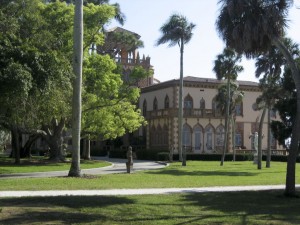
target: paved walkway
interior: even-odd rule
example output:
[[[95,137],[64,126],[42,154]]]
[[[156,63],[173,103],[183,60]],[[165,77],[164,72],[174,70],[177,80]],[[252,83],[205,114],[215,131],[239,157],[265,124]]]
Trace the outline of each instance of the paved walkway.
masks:
[[[109,174],[116,173],[126,173],[126,159],[116,159],[105,157],[95,157],[92,159],[107,161],[112,163],[112,165],[107,167],[96,168],[90,169],[82,169],[82,174],[95,175]],[[67,176],[69,171],[51,171],[49,172],[42,172],[28,173],[6,174],[2,174],[0,175],[0,179],[15,178],[23,178],[46,177],[60,177]],[[150,170],[163,168],[168,164],[151,161],[139,160],[134,160],[133,171]]]
[[[266,186],[237,186],[215,187],[191,188],[163,188],[141,189],[122,189],[100,190],[66,190],[32,191],[0,191],[0,197],[35,197],[66,196],[116,196],[120,195],[124,196],[129,195],[140,195],[163,194],[193,193],[214,192],[225,192],[248,191],[254,191],[277,190],[284,190],[285,186],[283,185],[268,185]],[[300,185],[297,185],[299,189]]]

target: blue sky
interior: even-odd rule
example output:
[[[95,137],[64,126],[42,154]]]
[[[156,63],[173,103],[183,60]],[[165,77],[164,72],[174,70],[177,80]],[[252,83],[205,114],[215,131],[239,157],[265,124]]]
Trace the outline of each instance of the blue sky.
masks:
[[[184,59],[184,76],[190,76],[210,78],[216,78],[212,70],[216,56],[223,51],[224,44],[216,32],[215,23],[219,7],[216,0],[157,0],[153,1],[145,0],[111,0],[111,3],[117,2],[120,4],[122,12],[126,15],[126,22],[123,28],[137,33],[141,35],[141,39],[144,43],[144,48],[139,50],[141,57],[143,54],[151,57],[151,63],[154,68],[154,77],[161,81],[165,81],[179,78],[179,46],[169,48],[167,44],[156,47],[155,42],[161,35],[159,28],[167,21],[171,14],[178,13],[186,16],[188,20],[196,25],[192,40],[185,46]],[[287,30],[288,36],[292,38],[294,42],[300,44],[300,10],[294,6],[290,11],[289,16],[289,29]],[[242,63],[244,67],[244,72],[240,73],[238,79],[240,80],[259,81],[254,75],[255,68],[254,61],[244,59]],[[108,27],[121,26],[113,22]],[[295,5],[300,6],[300,0],[295,0]]]

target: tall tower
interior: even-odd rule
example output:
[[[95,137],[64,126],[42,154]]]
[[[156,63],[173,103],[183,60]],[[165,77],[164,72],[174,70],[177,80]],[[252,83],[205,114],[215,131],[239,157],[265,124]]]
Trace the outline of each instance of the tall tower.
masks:
[[[149,71],[153,71],[153,68],[150,63],[150,58],[148,55],[146,58],[144,54],[141,59],[137,48],[143,47],[143,43],[140,39],[141,36],[134,32],[118,27],[116,27],[111,29],[106,32],[105,42],[106,43],[102,46],[97,47],[98,52],[105,54],[109,54],[113,58],[114,58],[116,62],[122,66],[122,72],[124,81],[130,82],[130,75],[132,71],[136,66],[142,66],[145,70]],[[154,81],[153,74],[152,72],[148,77],[138,80],[134,84],[139,87],[144,87],[152,85]]]

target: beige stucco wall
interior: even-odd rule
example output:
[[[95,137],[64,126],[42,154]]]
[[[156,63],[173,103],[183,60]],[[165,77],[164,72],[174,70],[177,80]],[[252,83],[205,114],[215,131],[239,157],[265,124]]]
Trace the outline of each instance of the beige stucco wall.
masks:
[[[158,105],[158,111],[164,111],[164,101],[167,94],[169,98],[169,107],[174,112],[172,117],[168,117],[152,118],[148,123],[148,130],[150,133],[151,126],[161,126],[167,125],[169,129],[169,139],[168,143],[169,147],[173,145],[177,151],[178,147],[178,120],[177,116],[178,104],[178,95],[179,89],[177,85],[175,85],[168,87],[164,87],[160,89],[156,88],[154,91],[148,90],[141,94],[140,102],[139,105],[142,110],[144,100],[147,100],[147,112],[153,112],[153,102],[156,96]],[[255,122],[258,130],[259,121],[262,113],[262,111],[254,111],[252,106],[256,102],[256,98],[261,94],[256,87],[244,89],[243,108],[242,116],[236,116],[236,122],[243,124],[243,133],[242,140],[243,144],[247,149],[251,149],[251,141],[250,136]],[[193,100],[193,109],[200,109],[200,101],[203,97],[205,101],[205,109],[212,109],[212,102],[217,93],[216,84],[213,89],[212,86],[204,87],[190,85],[183,88],[183,99],[189,94]],[[193,129],[198,123],[203,129],[203,133],[201,137],[202,141],[202,149],[194,152],[207,152],[205,149],[205,138],[206,138],[204,130],[208,125],[212,125],[215,131],[216,128],[221,125],[225,126],[225,121],[224,117],[220,116],[207,118],[203,117],[198,117],[193,116],[191,117],[183,117],[183,124],[188,124]],[[267,149],[267,113],[264,122],[263,132],[264,136],[262,144],[263,149]],[[195,138],[192,133],[192,146],[195,142]],[[282,146],[277,146],[278,149],[282,149]]]
[[[168,95],[169,99],[170,108],[172,108],[174,106],[173,95],[173,88],[171,87],[168,88],[165,88],[160,90],[152,91],[154,92],[149,92],[146,94],[141,94],[139,102],[139,106],[142,110],[144,100],[148,101],[147,102],[147,111],[152,111],[153,109],[153,102],[156,96],[158,103],[158,109],[164,109],[164,101],[166,96]]]

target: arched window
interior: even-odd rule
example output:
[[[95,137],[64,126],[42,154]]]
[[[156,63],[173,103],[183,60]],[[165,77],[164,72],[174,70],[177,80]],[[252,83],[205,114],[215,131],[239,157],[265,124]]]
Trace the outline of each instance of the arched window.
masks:
[[[205,150],[210,152],[211,151],[214,149],[214,127],[213,129],[212,125],[208,125],[205,129],[204,138],[204,146]]]
[[[236,123],[235,126],[235,138],[234,142],[235,140],[234,146],[235,144],[235,148],[242,148],[243,146],[243,123]]]
[[[146,116],[147,108],[147,103],[146,98],[143,103],[143,116]]]
[[[155,96],[153,103],[153,110],[157,110],[158,108],[158,104],[157,99]]]
[[[238,103],[237,103],[235,107],[235,115],[238,116],[242,116],[243,114],[243,106],[242,102]]]
[[[187,124],[185,124],[183,125],[182,138],[182,143],[183,147],[191,147],[192,143],[192,131],[191,127]]]
[[[169,99],[168,95],[166,95],[164,103],[165,109],[168,109],[169,107]]]
[[[225,134],[225,129],[223,125],[219,125],[216,129],[216,147],[217,145],[219,147],[224,146]]]
[[[215,96],[212,101],[212,109],[213,113],[215,116],[220,115],[221,112],[220,111],[218,105],[218,103]]]
[[[184,99],[184,108],[187,109],[192,109],[193,107],[193,101],[192,97],[188,94]]]
[[[200,109],[205,109],[205,101],[202,96],[202,99],[200,101]]]
[[[192,113],[193,105],[193,101],[192,97],[188,94],[184,99],[184,115],[186,116],[190,116]]]
[[[195,126],[193,130],[194,132],[194,146],[195,150],[201,150],[202,146],[203,132],[202,128],[199,124]]]

